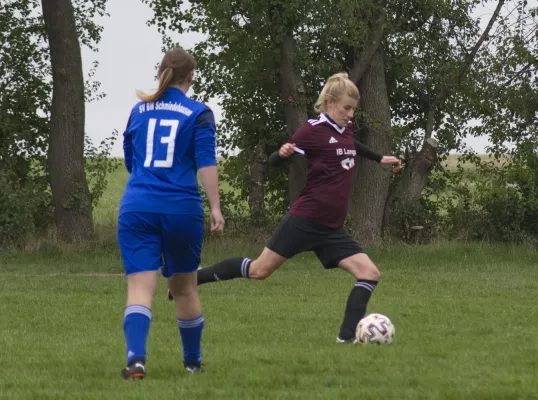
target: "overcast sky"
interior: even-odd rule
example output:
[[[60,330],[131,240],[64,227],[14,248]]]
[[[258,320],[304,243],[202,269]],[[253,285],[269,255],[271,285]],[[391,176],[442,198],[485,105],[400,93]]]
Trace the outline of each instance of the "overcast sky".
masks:
[[[150,90],[156,88],[155,75],[155,67],[162,57],[161,48],[161,39],[155,27],[148,27],[146,23],[152,16],[151,8],[137,0],[130,0],[128,11],[125,0],[108,0],[107,7],[110,16],[98,21],[104,28],[98,54],[83,50],[83,62],[86,75],[95,59],[100,62],[94,79],[102,82],[101,90],[107,95],[104,99],[87,104],[86,111],[86,131],[96,145],[116,129],[121,133],[113,149],[113,156],[123,156],[121,144],[121,134],[125,126],[130,110],[137,100],[135,93],[135,89]],[[180,44],[187,49],[192,47],[196,42],[202,39],[202,34],[187,34],[179,37]],[[478,152],[483,152],[488,141],[483,138],[470,138],[466,143]],[[221,111],[216,102],[212,101],[210,105],[218,122],[220,118]],[[485,19],[494,5],[489,5],[482,13]],[[531,0],[532,4],[538,2],[538,0]]]

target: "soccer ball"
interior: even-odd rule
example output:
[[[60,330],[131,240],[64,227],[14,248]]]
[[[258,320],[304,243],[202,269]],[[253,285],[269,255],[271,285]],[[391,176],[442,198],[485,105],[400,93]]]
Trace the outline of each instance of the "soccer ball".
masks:
[[[395,327],[387,316],[377,313],[372,313],[360,320],[356,329],[356,341],[360,344],[389,344],[393,342],[395,333]]]

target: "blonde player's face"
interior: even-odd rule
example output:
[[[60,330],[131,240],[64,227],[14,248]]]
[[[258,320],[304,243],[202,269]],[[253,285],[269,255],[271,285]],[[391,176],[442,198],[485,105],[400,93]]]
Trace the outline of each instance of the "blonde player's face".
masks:
[[[358,100],[354,99],[350,97],[346,94],[343,94],[336,102],[329,98],[327,115],[341,127],[346,126],[353,116],[358,104]]]

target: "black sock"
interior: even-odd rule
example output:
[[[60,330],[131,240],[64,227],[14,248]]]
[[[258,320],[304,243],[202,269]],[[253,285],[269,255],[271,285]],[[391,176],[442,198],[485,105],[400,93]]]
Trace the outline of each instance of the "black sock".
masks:
[[[210,282],[214,282],[223,280],[227,280],[244,277],[248,279],[248,276],[251,260],[247,258],[237,257],[225,260],[213,266],[198,270],[198,285]]]
[[[346,307],[344,320],[341,326],[339,338],[344,340],[348,340],[354,337],[358,322],[364,317],[369,299],[378,282],[377,281],[365,280],[359,279],[350,293]]]

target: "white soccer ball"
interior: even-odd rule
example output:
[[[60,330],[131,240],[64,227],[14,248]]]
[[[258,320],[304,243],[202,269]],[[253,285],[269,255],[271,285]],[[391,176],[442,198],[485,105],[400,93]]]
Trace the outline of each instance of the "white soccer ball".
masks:
[[[360,344],[389,344],[393,342],[395,333],[395,327],[387,316],[377,313],[372,313],[360,320],[356,329],[356,341]]]

